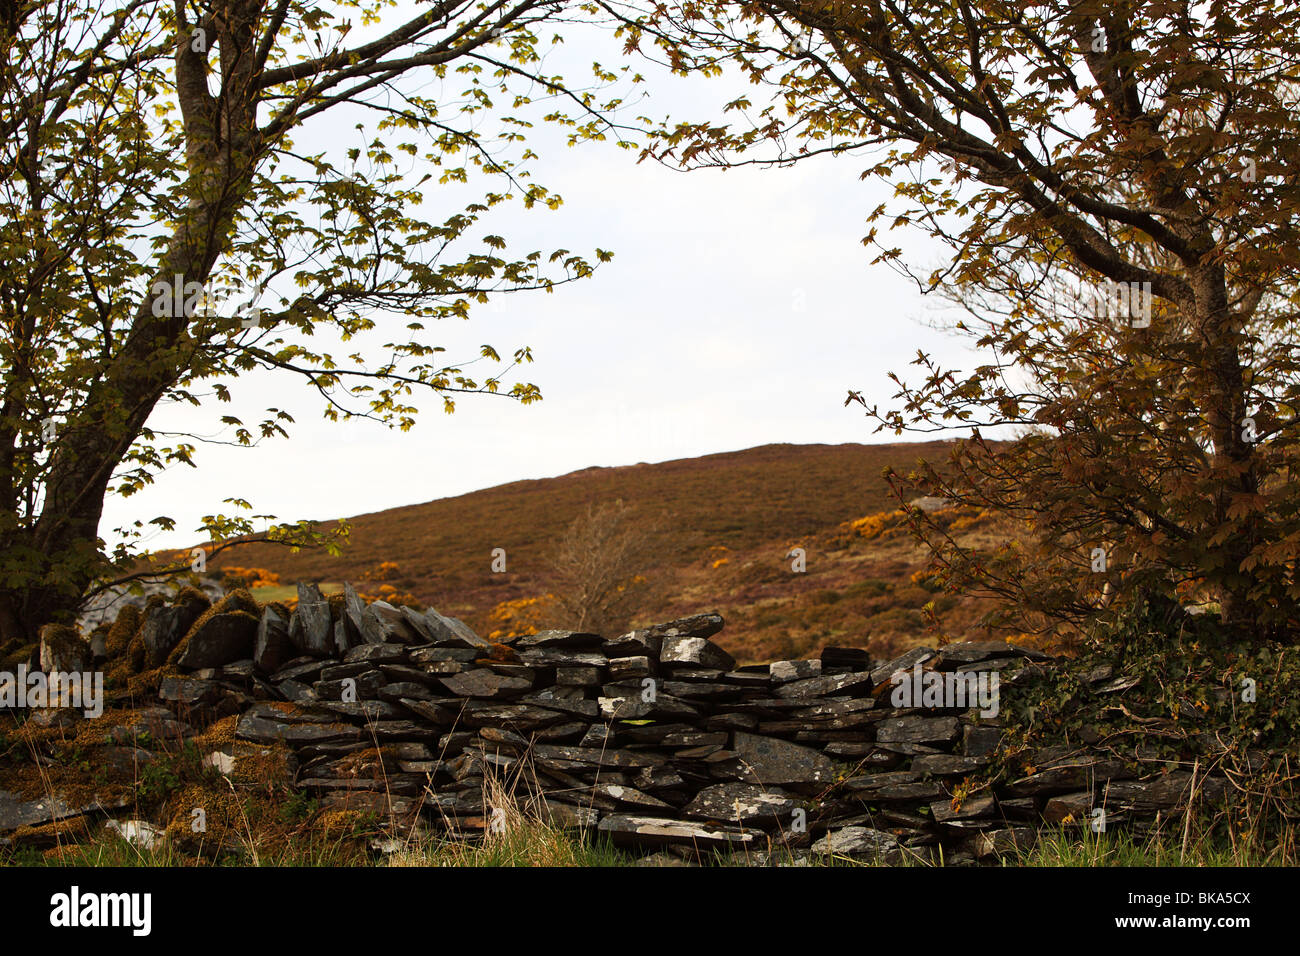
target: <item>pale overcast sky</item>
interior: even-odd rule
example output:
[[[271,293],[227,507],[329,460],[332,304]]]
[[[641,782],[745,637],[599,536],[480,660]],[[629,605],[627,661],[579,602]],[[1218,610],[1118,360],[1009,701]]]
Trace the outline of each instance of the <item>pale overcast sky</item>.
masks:
[[[510,255],[562,247],[588,254],[598,246],[616,253],[592,278],[545,292],[520,293],[426,334],[454,356],[473,356],[485,341],[504,354],[530,344],[536,360],[520,377],[539,384],[545,401],[524,407],[506,398],[462,396],[450,417],[433,398],[415,401],[424,414],[407,434],[364,421],[336,424],[321,419],[322,401],[299,380],[276,374],[247,375],[237,383],[235,410],[250,422],[267,406],[288,408],[298,421],[290,436],[250,449],[200,445],[197,469],[173,468],[142,494],[107,502],[102,534],[129,521],[167,514],[178,520],[176,533],[151,538],[152,546],[192,545],[201,515],[229,511],[221,499],[237,495],[282,520],[347,516],[455,495],[520,479],[559,475],[587,467],[664,461],[773,443],[895,442],[893,435],[874,435],[859,406],[843,406],[849,388],[885,403],[894,390],[885,373],[903,371],[921,348],[967,366],[964,341],[928,328],[940,306],[886,266],[870,266],[872,251],[862,245],[868,212],[893,193],[889,184],[859,179],[864,157],[818,158],[787,168],[676,173],[605,143],[569,148],[538,128],[533,177],[565,197],[559,211],[500,209],[479,226],[472,242],[492,232],[508,239]],[[738,93],[736,83],[676,79],[639,61],[649,96],[628,112],[699,119]],[[547,71],[580,74],[596,58],[608,66],[620,62],[613,40],[574,35]],[[220,407],[158,413],[152,425],[213,434]],[[909,264],[926,272],[944,253],[919,233],[893,233]],[[342,148],[345,125],[333,119],[295,137],[301,152]]]

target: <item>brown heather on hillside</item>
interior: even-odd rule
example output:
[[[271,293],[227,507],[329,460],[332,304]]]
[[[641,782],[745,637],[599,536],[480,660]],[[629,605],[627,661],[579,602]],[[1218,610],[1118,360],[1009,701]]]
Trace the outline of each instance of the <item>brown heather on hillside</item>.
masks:
[[[887,465],[906,470],[922,457],[938,464],[947,458],[951,445],[939,442],[868,445],[773,445],[657,464],[585,469],[559,477],[515,482],[460,496],[353,517],[351,541],[340,556],[253,544],[222,554],[211,567],[267,568],[283,582],[364,580],[388,562],[387,583],[489,634],[513,619],[525,626],[561,625],[545,598],[554,585],[544,558],[587,503],[623,499],[656,525],[653,565],[642,570],[660,596],[655,606],[642,608],[629,624],[637,625],[703,610],[719,610],[729,623],[720,641],[743,662],[814,655],[824,645],[864,646],[880,657],[928,640],[988,638],[974,623],[982,609],[970,598],[946,595],[924,577],[926,556],[904,531],[895,528],[868,539],[850,529],[850,522],[898,508],[880,474]],[[996,539],[988,520],[968,520],[964,534]],[[797,546],[806,550],[806,573],[794,573],[789,552]],[[491,571],[494,548],[506,549],[507,572]],[[926,629],[929,602],[941,628],[938,635]]]

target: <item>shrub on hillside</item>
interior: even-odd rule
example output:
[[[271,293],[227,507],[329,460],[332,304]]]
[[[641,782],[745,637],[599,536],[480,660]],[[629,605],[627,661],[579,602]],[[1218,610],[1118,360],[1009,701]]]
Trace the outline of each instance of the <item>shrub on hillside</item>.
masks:
[[[645,574],[654,564],[653,527],[646,524],[633,508],[619,500],[598,505],[590,504],[571,523],[549,557],[554,585],[554,601],[551,615],[557,626],[606,634],[621,631],[646,602],[649,595],[649,582]]]
[[[236,566],[227,566],[213,570],[213,575],[219,579],[223,588],[228,591],[243,588],[248,589],[273,586],[278,586],[280,582],[279,574],[264,568],[247,568]]]
[[[489,614],[489,639],[495,641],[531,635],[543,629],[546,618],[554,614],[556,601],[553,593],[548,595],[511,599],[498,603]]]

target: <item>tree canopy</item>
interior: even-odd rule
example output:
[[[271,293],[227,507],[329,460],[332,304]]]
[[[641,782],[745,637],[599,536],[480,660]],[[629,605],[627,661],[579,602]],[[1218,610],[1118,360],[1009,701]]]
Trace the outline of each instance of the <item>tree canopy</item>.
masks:
[[[956,298],[988,363],[960,372],[919,354],[920,382],[903,382],[891,408],[849,393],[890,430],[977,429],[948,469],[926,468],[898,483],[1001,510],[1025,521],[1027,536],[997,553],[966,553],[929,529],[938,558],[962,581],[1010,597],[1017,616],[1052,625],[1097,616],[1152,587],[1204,603],[1240,634],[1295,636],[1300,624],[1295,568],[1300,538],[1295,477],[1297,201],[1300,10],[1287,3],[1060,0],[1027,4],[982,0],[759,1],[605,6],[620,22],[626,46],[683,73],[746,78],[759,92],[735,97],[720,116],[688,119],[663,130],[643,156],[685,167],[787,164],[827,155],[861,157],[864,177],[883,177],[895,185],[894,200],[871,209],[865,243],[927,291]],[[886,237],[899,227],[922,229],[952,250],[942,267],[918,275]],[[992,426],[1022,426],[1029,432],[1009,446],[993,446],[979,437]]]
[[[428,336],[431,321],[463,317],[495,293],[552,288],[587,276],[612,254],[552,249],[513,255],[486,222],[494,207],[556,208],[563,199],[532,179],[527,131],[541,120],[565,129],[570,143],[607,138],[627,147],[614,87],[624,72],[596,65],[590,83],[577,87],[543,70],[543,54],[564,7],[540,0],[456,0],[418,4],[403,21],[388,3],[279,0],[127,1],[108,7],[81,0],[20,0],[0,16],[0,375],[0,638],[28,639],[43,622],[70,615],[93,582],[137,565],[142,534],[175,524],[167,516],[136,523],[112,549],[98,535],[104,495],[135,493],[172,465],[193,465],[199,434],[166,434],[149,427],[155,409],[177,401],[210,409],[226,440],[246,444],[286,433],[292,418],[280,407],[246,423],[227,409],[236,377],[264,368],[295,378],[320,395],[329,418],[365,416],[404,430],[413,424],[419,393],[432,393],[451,412],[457,394],[494,393],[527,403],[541,396],[515,372],[532,358],[527,346],[451,358]],[[250,502],[231,493],[232,516],[212,515],[201,529],[217,543],[255,531]],[[314,538],[312,527],[276,525],[269,537],[294,544]],[[478,181],[481,192],[466,205],[462,188]]]
[[[0,633],[16,637],[70,609],[92,580],[135,557],[130,540],[109,554],[97,535],[104,494],[136,492],[170,465],[193,463],[196,439],[151,430],[154,409],[175,400],[215,408],[231,399],[229,380],[261,368],[299,377],[322,397],[328,417],[365,416],[409,428],[416,394],[494,393],[534,401],[537,387],[510,379],[531,352],[483,347],[477,360],[504,366],[482,376],[425,338],[429,320],[466,316],[492,293],[557,285],[586,276],[610,253],[555,250],[510,257],[504,237],[478,234],[484,216],[508,200],[543,209],[561,200],[529,177],[532,112],[567,129],[570,142],[609,138],[630,147],[612,90],[640,55],[683,73],[748,83],[718,116],[672,120],[652,136],[641,157],[684,167],[776,165],[837,156],[894,185],[894,199],[865,211],[874,257],[957,304],[986,362],[962,372],[918,353],[919,382],[899,381],[892,408],[851,393],[885,430],[974,429],[951,462],[895,477],[902,495],[924,490],[1005,513],[1025,531],[997,552],[968,552],[914,516],[953,583],[1009,597],[1009,616],[1047,627],[1076,626],[1154,590],[1216,611],[1237,633],[1293,638],[1300,630],[1300,523],[1295,476],[1297,200],[1299,11],[1283,1],[1057,0],[1027,5],[996,0],[719,0],[715,2],[436,2],[397,22],[386,6],[358,1],[315,6],[279,0],[168,4],[131,0],[108,12],[74,0],[28,1],[0,14],[0,199],[6,221],[0,289]],[[577,89],[542,71],[543,31],[576,18],[612,23],[628,58],[614,70],[596,63],[592,87]],[[919,271],[888,238],[896,228],[922,229],[952,251],[940,268]],[[217,413],[237,443],[286,433],[288,413],[275,407],[256,423]],[[452,213],[426,217],[423,205],[485,176],[485,194]],[[252,531],[249,517],[211,516],[205,528],[218,541]],[[331,121],[331,149],[304,151],[294,144]],[[1006,426],[1024,430],[1005,446],[983,438]],[[274,536],[294,542],[314,529],[280,527]]]

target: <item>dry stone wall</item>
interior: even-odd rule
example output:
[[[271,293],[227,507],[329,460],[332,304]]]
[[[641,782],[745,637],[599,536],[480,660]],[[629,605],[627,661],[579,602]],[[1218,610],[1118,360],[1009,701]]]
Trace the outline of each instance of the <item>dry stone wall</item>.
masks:
[[[1029,846],[1042,822],[1095,826],[1101,809],[1109,826],[1141,824],[1185,804],[1194,780],[1185,772],[1141,774],[1141,763],[1058,748],[1033,753],[1029,772],[991,787],[981,785],[1003,734],[996,703],[1053,662],[1043,654],[1001,643],[965,643],[914,649],[892,661],[873,661],[862,649],[826,648],[818,659],[741,666],[713,640],[725,624],[718,614],[703,614],[613,637],[554,629],[496,644],[453,617],[360,599],[350,587],[332,601],[313,586],[300,586],[297,608],[261,607],[242,591],[209,606],[195,592],[145,609],[132,635],[108,633],[120,676],[161,666],[155,685],[160,708],[147,717],[180,732],[237,714],[236,741],[286,749],[293,785],[330,807],[370,810],[407,825],[472,838],[492,829],[514,807],[564,826],[593,830],[628,848],[767,853],[778,847],[900,860],[912,857],[979,861]],[[1222,797],[1223,780],[1195,780],[1202,796]],[[42,653],[77,656],[51,632]]]

